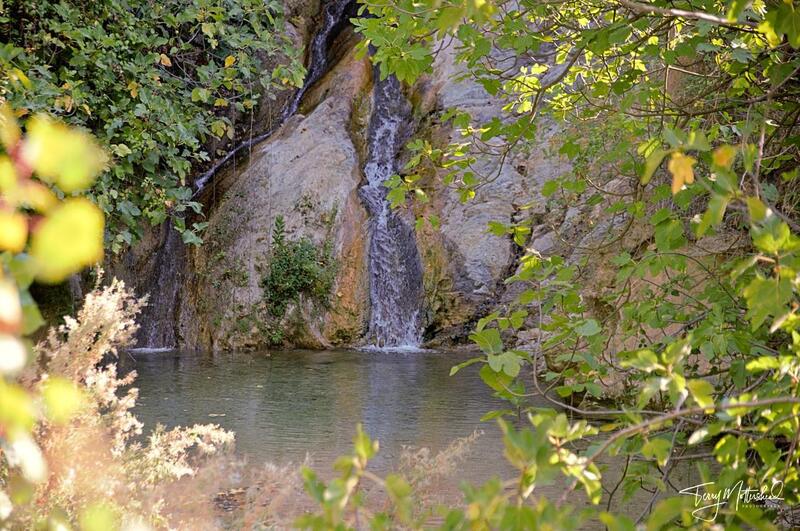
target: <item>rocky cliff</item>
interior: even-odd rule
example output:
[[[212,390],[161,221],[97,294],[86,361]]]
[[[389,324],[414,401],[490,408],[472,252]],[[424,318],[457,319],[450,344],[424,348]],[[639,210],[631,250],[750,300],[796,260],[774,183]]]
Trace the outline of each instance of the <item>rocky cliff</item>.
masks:
[[[347,28],[330,43],[327,74],[306,91],[298,111],[268,138],[217,176],[204,195],[208,223],[204,245],[171,252],[179,258],[173,264],[161,258],[161,266],[180,270],[169,282],[150,270],[139,291],[170,291],[162,284],[172,282],[178,293],[159,319],[172,319],[177,344],[189,347],[221,349],[259,348],[274,342],[276,325],[284,332],[277,340],[286,344],[313,348],[361,344],[369,318],[368,258],[369,220],[357,190],[364,182],[363,168],[372,102],[372,71],[367,59],[356,58],[352,47],[358,38]],[[424,290],[420,322],[429,345],[462,341],[475,320],[511,297],[502,281],[513,272],[521,250],[507,237],[496,237],[486,233],[489,221],[508,223],[532,219],[532,245],[544,254],[559,249],[559,242],[576,232],[585,211],[549,213],[540,192],[543,183],[570,169],[564,161],[550,152],[548,140],[557,130],[553,125],[542,128],[538,148],[500,160],[495,157],[479,157],[476,166],[483,172],[497,176],[479,189],[473,201],[463,204],[456,192],[431,180],[430,203],[407,207],[399,213],[411,224],[415,216],[435,214],[441,220],[440,228],[419,227],[416,237],[423,268]],[[268,324],[262,281],[271,256],[271,231],[277,216],[282,216],[291,238],[308,238],[318,246],[329,245],[336,264],[335,280],[327,301],[303,297],[290,307],[279,323]],[[453,44],[439,52],[432,72],[404,91],[414,106],[407,134],[445,144],[456,139],[457,131],[441,117],[446,110],[454,106],[470,112],[478,122],[501,114],[501,105],[475,83],[460,80]],[[128,272],[134,263],[147,262],[143,269],[160,267],[141,247],[127,258]],[[309,42],[309,26],[300,14],[294,19],[298,38]]]

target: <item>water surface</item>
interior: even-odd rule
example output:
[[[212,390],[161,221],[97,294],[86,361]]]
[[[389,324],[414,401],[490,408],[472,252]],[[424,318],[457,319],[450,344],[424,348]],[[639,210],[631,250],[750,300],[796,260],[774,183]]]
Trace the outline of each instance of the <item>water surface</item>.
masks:
[[[338,456],[351,453],[356,423],[361,423],[372,438],[380,441],[380,451],[369,467],[380,475],[397,468],[403,445],[430,448],[433,453],[444,449],[455,439],[471,435],[476,429],[483,431],[445,489],[455,496],[461,479],[479,484],[496,476],[507,479],[517,476],[504,458],[501,432],[495,423],[479,421],[488,410],[506,408],[508,404],[492,396],[492,392],[477,376],[477,366],[469,366],[450,378],[450,367],[474,355],[466,352],[408,352],[312,351],[295,350],[244,354],[175,352],[132,353],[121,357],[122,370],[136,369],[140,396],[134,411],[148,433],[158,422],[169,427],[213,422],[236,432],[236,451],[251,462],[301,463],[309,453],[314,467],[324,477],[332,477],[331,465]],[[615,498],[615,507],[636,519],[646,508],[651,496],[643,491],[623,503],[621,494]],[[670,477],[675,485],[683,487],[697,484],[698,478],[690,461],[682,461]],[[622,459],[605,457],[597,461],[604,471],[604,482],[611,488],[625,467]],[[557,501],[568,482],[562,477],[553,484],[536,487],[538,495]],[[587,504],[581,490],[569,496],[575,509]],[[586,528],[603,528],[598,522],[591,522]]]
[[[450,378],[450,367],[473,354],[424,351],[416,352],[309,351],[296,350],[246,354],[224,353],[169,352],[133,353],[122,357],[122,368],[139,372],[136,385],[141,393],[134,412],[145,425],[146,433],[159,423],[169,427],[199,423],[216,423],[236,433],[236,450],[251,461],[300,462],[310,453],[316,468],[327,469],[338,456],[352,451],[352,440],[357,423],[362,423],[369,435],[380,442],[380,453],[371,466],[380,472],[395,466],[404,445],[430,448],[434,452],[444,449],[455,439],[467,436],[477,429],[484,431],[463,464],[460,479],[482,481],[510,470],[502,457],[502,439],[496,424],[479,420],[488,410],[506,407],[479,378],[475,367],[467,368]]]

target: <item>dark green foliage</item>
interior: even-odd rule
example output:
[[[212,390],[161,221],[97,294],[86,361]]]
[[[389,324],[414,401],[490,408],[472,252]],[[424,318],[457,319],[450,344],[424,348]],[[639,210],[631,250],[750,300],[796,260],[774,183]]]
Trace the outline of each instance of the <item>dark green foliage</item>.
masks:
[[[111,167],[100,177],[93,191],[93,199],[106,211],[111,246],[115,251],[137,239],[145,222],[159,224],[171,214],[201,209],[192,199],[190,176],[193,170],[213,156],[203,149],[212,138],[234,138],[233,116],[252,113],[262,95],[274,98],[274,92],[288,85],[302,83],[303,69],[288,39],[282,34],[281,3],[274,0],[229,0],[97,1],[18,0],[0,5],[0,91],[17,111],[27,115],[44,111],[91,130],[114,158]],[[283,56],[289,57],[289,68],[264,69],[264,61]],[[178,227],[187,242],[199,244],[198,226]]]
[[[326,302],[335,276],[335,267],[329,242],[325,242],[320,249],[310,240],[305,238],[295,241],[286,241],[284,218],[277,216],[273,230],[272,256],[268,266],[267,273],[262,282],[265,294],[265,299],[270,314],[278,318],[283,316],[289,303],[299,300],[300,295],[305,295],[321,302]]]

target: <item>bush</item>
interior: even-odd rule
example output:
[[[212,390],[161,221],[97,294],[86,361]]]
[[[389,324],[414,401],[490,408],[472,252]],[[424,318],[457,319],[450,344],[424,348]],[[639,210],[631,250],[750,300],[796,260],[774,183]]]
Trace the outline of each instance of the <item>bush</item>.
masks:
[[[297,51],[282,33],[281,3],[273,0],[165,0],[160,2],[103,0],[88,2],[21,0],[0,5],[0,94],[21,113],[46,112],[89,129],[114,157],[114,165],[102,174],[93,191],[94,200],[107,214],[113,251],[137,239],[145,221],[156,225],[172,214],[201,208],[192,198],[190,175],[193,169],[215,155],[203,151],[208,140],[234,137],[232,117],[237,113],[251,113],[262,94],[270,95],[289,84],[302,84],[303,70]],[[276,57],[288,57],[290,68],[264,69],[264,62]],[[193,227],[186,229],[184,241],[198,243]]]
[[[166,527],[204,525],[213,517],[212,495],[220,481],[185,481],[201,474],[216,477],[205,467],[232,446],[233,434],[210,424],[168,430],[158,426],[143,444],[138,440],[143,426],[130,412],[136,401],[135,372],[119,377],[115,360],[118,350],[130,344],[138,327],[134,320],[143,305],[121,282],[114,280],[108,287],[97,288],[87,296],[80,312],[61,326],[50,330],[48,338],[35,348],[36,363],[30,364],[12,380],[0,380],[0,401],[3,405],[4,450],[0,457],[0,527],[18,529],[38,528],[47,523],[52,527],[73,528],[79,521],[81,529],[116,529],[121,526]]]
[[[289,303],[298,301],[302,294],[322,303],[326,303],[335,278],[335,267],[329,242],[327,240],[320,249],[306,237],[296,241],[286,241],[285,222],[281,216],[277,216],[273,231],[272,254],[267,273],[262,282],[268,309],[271,315],[279,319],[284,315]]]

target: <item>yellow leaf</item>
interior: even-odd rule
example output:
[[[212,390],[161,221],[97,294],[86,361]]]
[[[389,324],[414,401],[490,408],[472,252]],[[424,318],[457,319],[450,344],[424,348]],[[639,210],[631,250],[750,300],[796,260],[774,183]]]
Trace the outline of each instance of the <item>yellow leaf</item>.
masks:
[[[28,229],[27,219],[25,215],[14,210],[0,210],[0,250],[18,253],[23,250],[27,241]]]
[[[674,152],[671,157],[668,164],[668,171],[673,175],[672,190],[673,195],[678,193],[682,188],[684,184],[691,184],[694,180],[694,175],[692,167],[696,163],[696,159],[679,152]]]
[[[25,88],[31,88],[32,85],[29,79],[24,72],[23,72],[18,68],[12,68],[11,71],[10,78],[21,83]]]
[[[103,255],[103,240],[104,218],[99,208],[86,198],[75,198],[66,200],[43,220],[32,236],[30,254],[35,263],[37,278],[45,282],[56,283],[86,266],[99,262]]]
[[[0,378],[0,424],[8,434],[14,435],[28,431],[32,428],[35,421],[35,409],[30,397],[26,391],[18,385],[13,383],[8,382],[4,379]]]
[[[132,81],[128,83],[127,87],[130,93],[133,98],[137,98],[138,96],[138,89],[140,85],[136,82]]]
[[[46,380],[42,387],[42,394],[48,418],[53,422],[62,424],[70,420],[79,410],[83,403],[83,395],[73,382],[61,377],[51,377]]]
[[[45,213],[57,205],[59,201],[56,195],[45,185],[37,181],[31,180],[27,180],[21,184],[17,190],[18,202],[16,203],[21,204],[41,213]]]
[[[80,529],[84,531],[113,531],[119,529],[119,518],[115,512],[108,506],[98,502],[91,505],[86,508],[80,513],[79,520]]]
[[[225,60],[224,64],[226,68],[231,66],[235,63],[236,59],[236,58],[231,55],[230,55],[226,57]]]
[[[14,113],[8,104],[0,105],[0,140],[7,151],[11,150],[19,140],[21,135],[21,132]]]
[[[18,182],[17,173],[14,164],[8,156],[4,155],[0,155],[0,192],[5,194],[16,188]]]
[[[160,64],[167,67],[171,67],[172,63],[169,57],[161,52],[160,57]]]
[[[215,108],[216,107],[224,107],[228,105],[228,103],[226,99],[222,98],[217,98],[214,103]]]
[[[713,164],[720,167],[729,168],[735,159],[736,154],[736,150],[733,146],[727,145],[723,145],[713,151],[712,158]]]
[[[67,112],[71,112],[73,108],[74,102],[73,98],[69,95],[64,95],[55,99],[55,105],[61,108]]]
[[[44,115],[38,115],[28,121],[26,138],[23,144],[22,156],[40,178],[48,182],[56,182],[63,191],[68,193],[86,188],[92,184],[95,178],[105,167],[107,158],[104,152],[90,135],[55,121]]]

